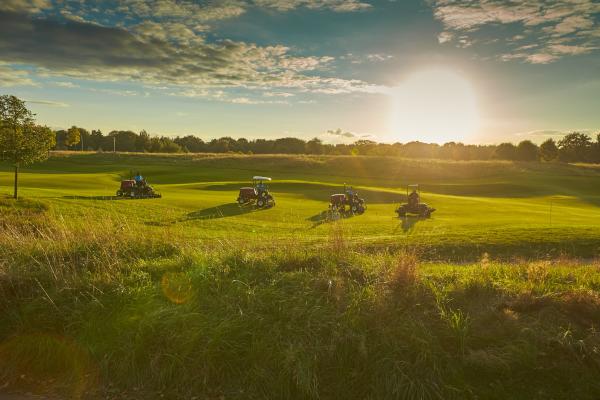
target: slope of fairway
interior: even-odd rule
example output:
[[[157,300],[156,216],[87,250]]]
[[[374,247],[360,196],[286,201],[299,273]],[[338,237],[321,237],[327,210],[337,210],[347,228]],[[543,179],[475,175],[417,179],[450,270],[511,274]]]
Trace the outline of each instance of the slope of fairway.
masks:
[[[398,247],[411,246],[421,248],[425,257],[479,257],[483,254],[540,256],[563,253],[589,257],[598,254],[600,238],[600,170],[586,166],[493,162],[446,162],[431,160],[410,160],[380,157],[239,156],[235,155],[171,156],[123,154],[58,154],[46,162],[24,170],[21,175],[21,196],[38,198],[50,205],[53,212],[73,221],[103,218],[109,215],[123,216],[143,224],[145,229],[159,233],[167,227],[178,230],[192,240],[204,243],[227,240],[267,247],[287,241],[319,244],[331,234],[331,224],[326,214],[329,196],[342,190],[342,183],[352,184],[366,200],[368,207],[366,214],[342,219],[345,238],[358,245],[372,247]],[[270,176],[274,179],[270,187],[278,205],[272,209],[260,210],[235,204],[238,188],[247,184],[251,176],[257,174]],[[116,200],[112,198],[122,177],[128,177],[139,169],[163,195],[163,199],[143,200]],[[397,219],[393,210],[405,197],[404,185],[418,182],[423,188],[422,200],[437,209],[431,219]],[[12,175],[6,166],[0,175],[0,190],[10,192]]]
[[[0,391],[43,393],[71,399],[373,399],[600,399],[600,315],[599,222],[600,170],[589,166],[479,162],[449,162],[366,157],[60,154],[21,173],[21,200],[0,197]],[[332,221],[325,218],[329,195],[339,191],[343,182],[352,183],[369,204],[365,214]],[[272,176],[276,207],[264,210],[236,205],[237,190],[256,174]],[[437,209],[431,219],[396,219],[393,209],[404,199],[406,183],[421,183],[424,200]],[[119,181],[139,169],[164,196],[158,200],[114,200]],[[0,191],[10,193],[12,174],[6,165],[0,173]]]

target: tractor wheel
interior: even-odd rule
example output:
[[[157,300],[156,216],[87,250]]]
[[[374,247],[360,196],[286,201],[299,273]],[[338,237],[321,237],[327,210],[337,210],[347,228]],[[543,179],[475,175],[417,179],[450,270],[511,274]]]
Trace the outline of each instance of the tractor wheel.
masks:
[[[124,193],[120,190],[119,189],[116,193],[117,198],[118,197],[121,197],[123,194]]]
[[[263,198],[259,198],[257,201],[257,207],[261,208],[265,206],[265,200]]]
[[[247,202],[242,198],[238,198],[237,201],[239,205],[243,205]]]
[[[400,218],[404,218],[406,217],[406,213],[401,211],[397,211],[398,215]]]
[[[353,213],[357,213],[358,211],[358,207],[356,205],[352,205],[351,208],[351,212]]]

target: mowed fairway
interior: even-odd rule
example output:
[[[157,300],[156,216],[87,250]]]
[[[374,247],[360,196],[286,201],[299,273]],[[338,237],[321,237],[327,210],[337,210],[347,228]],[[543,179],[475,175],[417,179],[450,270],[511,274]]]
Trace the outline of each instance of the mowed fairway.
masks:
[[[52,212],[70,221],[85,223],[98,219],[124,218],[150,232],[173,229],[192,242],[242,244],[268,248],[288,242],[314,244],[324,243],[331,234],[332,223],[325,218],[329,196],[342,190],[343,183],[352,184],[366,201],[369,208],[365,214],[343,219],[341,223],[346,240],[361,246],[394,247],[420,247],[425,258],[476,258],[485,253],[495,256],[543,256],[564,253],[585,257],[595,256],[600,249],[600,170],[593,167],[555,164],[491,162],[450,162],[371,157],[240,156],[236,155],[171,156],[120,154],[56,154],[48,161],[23,170],[20,179],[22,197],[38,199],[50,205]],[[250,185],[250,178],[257,174],[273,177],[270,189],[277,200],[274,208],[263,210],[235,205],[238,187]],[[112,199],[121,179],[138,170],[164,195],[162,199],[130,200]],[[393,211],[405,197],[405,184],[420,183],[423,190],[421,199],[437,209],[431,219],[398,219]],[[0,190],[10,194],[12,182],[11,170],[5,165],[0,176]]]
[[[39,393],[63,399],[421,399],[599,399],[600,343],[599,193],[600,173],[595,167],[556,164],[487,162],[448,162],[377,157],[335,157],[204,155],[55,154],[51,159],[21,173],[21,200],[0,199],[0,392]],[[354,185],[369,206],[365,214],[333,221],[323,218],[331,194],[340,191],[344,182]],[[263,210],[236,205],[237,191],[254,175],[271,175],[276,207]],[[424,200],[437,209],[431,219],[399,219],[393,214],[407,183],[421,183]],[[121,179],[139,170],[164,195],[161,199],[129,200],[113,198]],[[12,176],[7,168],[0,175],[1,190],[10,193]]]

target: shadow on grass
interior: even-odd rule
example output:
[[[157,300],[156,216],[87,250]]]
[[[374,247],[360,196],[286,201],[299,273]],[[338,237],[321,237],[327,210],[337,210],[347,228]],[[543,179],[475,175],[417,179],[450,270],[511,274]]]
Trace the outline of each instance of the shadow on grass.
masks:
[[[276,198],[278,193],[282,193],[300,195],[308,199],[318,201],[329,202],[332,194],[339,193],[343,193],[343,185],[339,184],[327,184],[304,182],[276,182],[268,184],[270,190]],[[380,203],[385,204],[398,202],[403,200],[405,196],[403,194],[387,190],[380,190],[361,188],[357,188],[359,196],[365,198],[367,203]],[[197,189],[212,191],[227,191],[236,192],[240,188],[240,183],[217,184],[200,187]]]
[[[268,209],[269,208],[260,208],[256,207],[252,204],[241,206],[237,203],[229,203],[189,213],[181,221],[213,219],[225,218]]]
[[[355,216],[352,212],[340,212],[332,213],[331,211],[327,210],[309,217],[305,219],[313,223],[310,229],[313,229],[322,224],[327,223],[333,222],[338,220],[351,218]]]
[[[419,222],[428,218],[423,217],[415,216],[406,216],[404,217],[400,217],[398,218],[402,221],[401,222],[400,226],[403,232],[408,232],[414,229],[415,225]]]
[[[83,200],[123,200],[127,199],[125,197],[111,196],[63,196],[62,198],[66,199]]]

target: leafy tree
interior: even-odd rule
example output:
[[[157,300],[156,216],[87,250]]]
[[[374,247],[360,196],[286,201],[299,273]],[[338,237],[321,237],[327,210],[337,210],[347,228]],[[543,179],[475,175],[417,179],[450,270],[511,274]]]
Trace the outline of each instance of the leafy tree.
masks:
[[[70,147],[80,143],[81,137],[80,129],[75,126],[73,126],[67,130],[65,140],[65,146]]]
[[[504,160],[516,160],[517,156],[517,148],[514,144],[510,143],[502,143],[497,146],[493,154],[493,158]]]
[[[351,152],[352,155],[367,155],[371,154],[372,150],[377,146],[377,143],[371,140],[363,139],[353,142],[352,146],[353,148]]]
[[[88,148],[92,149],[93,150],[100,150],[102,147],[103,137],[104,139],[102,132],[99,130],[92,130],[90,136],[88,140]]]
[[[518,160],[523,161],[537,161],[539,158],[539,149],[537,145],[528,140],[524,140],[518,144],[516,152],[516,156]]]
[[[273,151],[274,153],[293,154],[301,154],[305,153],[306,149],[306,142],[300,139],[291,137],[284,138],[279,138],[274,141]]]
[[[179,153],[183,152],[183,150],[181,146],[176,143],[171,139],[167,137],[162,137],[160,138],[161,144],[161,152],[168,153]]]
[[[306,143],[306,152],[310,154],[314,154],[318,155],[323,154],[324,150],[323,146],[323,142],[318,138],[317,139],[316,137]]]
[[[113,145],[112,140],[114,140],[116,151],[125,152],[135,152],[138,136],[135,132],[129,131],[113,131],[109,133],[109,137],[111,137],[111,146]]]
[[[149,150],[151,145],[151,139],[149,134],[144,130],[142,130],[139,134],[135,140],[135,151],[140,152],[145,152]]]
[[[591,142],[591,138],[585,134],[577,132],[573,132],[568,134],[558,142],[559,154],[559,158],[563,161],[570,162],[585,161],[588,159],[592,143]]]
[[[187,135],[189,136],[175,138],[173,141],[183,148],[190,152],[194,153],[198,153],[206,151],[206,146],[205,142],[201,139],[197,137],[192,135]]]
[[[0,148],[3,152],[6,159],[10,160],[13,164],[14,168],[14,198],[18,198],[18,174],[20,166],[27,165],[44,160],[48,157],[49,151],[55,144],[56,137],[54,133],[47,127],[38,126],[34,124],[33,115],[26,107],[25,102],[14,96],[4,95],[0,97]]]
[[[543,142],[540,146],[540,153],[541,159],[548,162],[553,161],[557,159],[559,154],[559,150],[554,140],[550,138]]]

